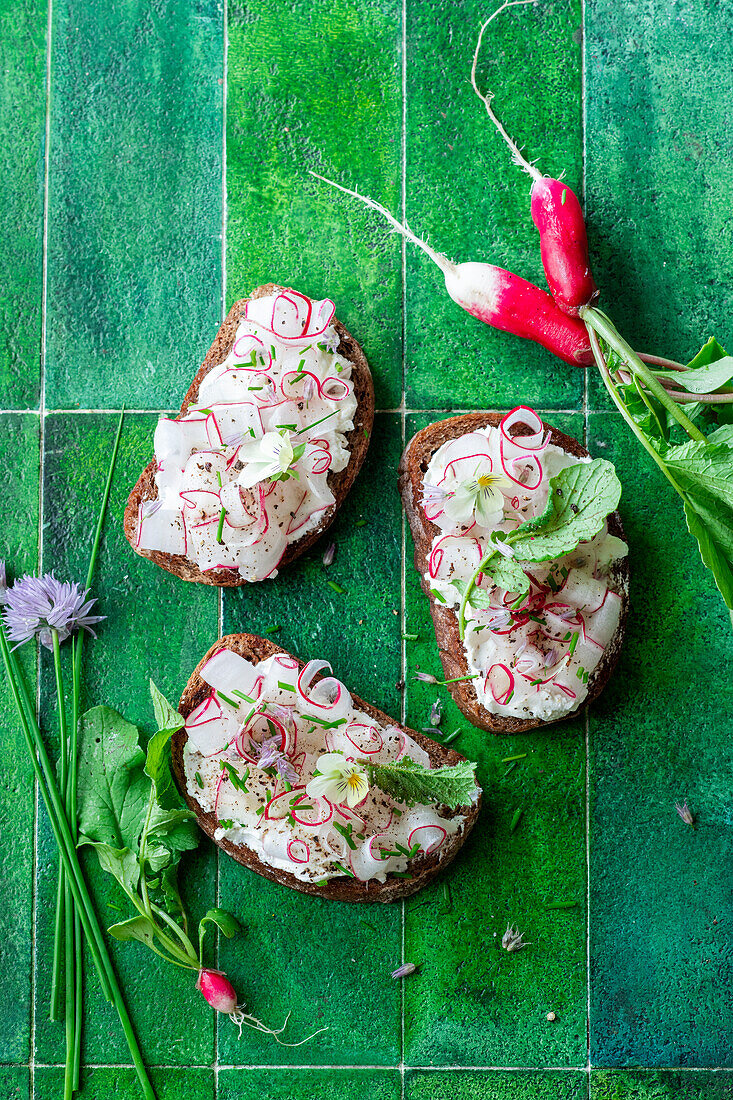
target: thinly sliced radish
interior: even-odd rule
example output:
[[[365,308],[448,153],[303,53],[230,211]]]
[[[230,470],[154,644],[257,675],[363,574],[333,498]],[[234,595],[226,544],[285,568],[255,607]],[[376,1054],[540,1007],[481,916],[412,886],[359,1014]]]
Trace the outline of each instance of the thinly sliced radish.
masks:
[[[416,827],[409,833],[408,840],[408,848],[412,849],[415,843],[419,844],[421,849],[426,856],[432,854],[436,851],[443,845],[447,837],[447,832],[445,828],[436,824],[424,824]]]
[[[309,661],[299,674],[297,688],[300,697],[321,716],[328,715],[332,721],[346,716],[352,707],[351,695],[342,683],[333,676],[326,677],[314,683],[315,677],[325,669],[332,671],[329,663],[325,661]]]
[[[200,671],[201,678],[217,691],[222,692],[231,698],[238,699],[234,692],[238,692],[251,697],[257,681],[260,675],[254,665],[227,647],[222,647],[213,654]]]
[[[306,794],[299,797],[293,805],[291,813],[297,823],[308,829],[316,831],[333,819],[334,806],[326,798],[311,797]]]
[[[310,861],[311,855],[310,847],[305,841],[293,839],[287,843],[287,854],[291,862],[301,865],[305,865]]]

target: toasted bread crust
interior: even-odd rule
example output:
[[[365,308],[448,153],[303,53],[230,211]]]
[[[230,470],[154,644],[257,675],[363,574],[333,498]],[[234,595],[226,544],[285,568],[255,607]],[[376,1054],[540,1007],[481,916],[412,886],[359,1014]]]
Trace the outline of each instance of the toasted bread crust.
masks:
[[[498,427],[503,414],[486,412],[465,414],[434,423],[415,434],[406,447],[399,466],[399,487],[414,542],[414,565],[420,576],[422,588],[429,600],[445,680],[468,675],[468,665],[455,611],[432,598],[426,576],[433,539],[441,530],[427,519],[421,505],[423,476],[433,455],[443,443],[485,426]],[[624,635],[628,608],[629,565],[627,557],[615,563],[609,578],[610,584],[623,600],[619,626],[588,683],[588,695],[580,707],[552,721],[557,722],[577,714],[596,699],[605,686],[617,662]],[[551,724],[540,719],[523,719],[492,714],[479,701],[471,679],[447,685],[456,704],[473,725],[492,733],[514,734]],[[543,425],[551,434],[551,442],[576,457],[588,457],[588,452],[579,442],[547,424]],[[608,516],[608,532],[625,540],[620,514],[615,512]]]
[[[442,853],[424,857],[412,880],[388,875],[385,884],[376,881],[364,882],[349,878],[337,878],[320,885],[301,882],[288,872],[274,868],[262,862],[252,850],[242,845],[236,845],[225,838],[213,841],[238,862],[272,881],[307,894],[347,902],[391,902],[414,894],[430,881],[453,860],[471,831],[479,813],[481,798],[479,794],[478,802],[460,813],[466,818],[462,831],[450,837]],[[251,634],[232,634],[219,639],[205,655],[191,676],[181,698],[178,709],[185,719],[210,693],[210,688],[199,675],[203,667],[215,652],[225,646],[255,664],[274,654],[290,654],[269,640]],[[196,815],[200,827],[212,840],[218,823],[215,813],[205,811],[188,791],[185,774],[183,750],[188,738],[184,727],[174,735],[172,741],[172,762],[174,776],[185,802]],[[400,727],[428,753],[434,766],[453,765],[465,759],[458,753],[406,727]],[[383,725],[396,724],[384,713],[353,694],[354,705]]]
[[[325,510],[316,528],[288,545],[278,568],[289,564],[316,542],[332,523],[340,506],[350,489],[364,461],[370,441],[375,407],[373,381],[367,360],[359,344],[339,321],[334,320],[333,324],[340,337],[338,352],[352,363],[352,377],[357,404],[353,430],[346,434],[350,457],[347,467],[338,473],[328,473],[327,482],[335,498],[335,503]],[[143,501],[156,499],[158,494],[154,478],[156,465],[154,459],[146,467],[131,492],[125,510],[123,524],[125,536],[135,552],[185,580],[224,587],[240,586],[251,583],[232,570],[211,570],[203,572],[186,556],[141,549],[136,546],[139,509]],[[278,290],[292,289],[270,283],[258,287],[246,298],[236,301],[221,326],[214,341],[188,390],[176,419],[181,419],[197,400],[201,383],[208,372],[224,360],[233,346],[238,325],[248,300],[264,297]]]

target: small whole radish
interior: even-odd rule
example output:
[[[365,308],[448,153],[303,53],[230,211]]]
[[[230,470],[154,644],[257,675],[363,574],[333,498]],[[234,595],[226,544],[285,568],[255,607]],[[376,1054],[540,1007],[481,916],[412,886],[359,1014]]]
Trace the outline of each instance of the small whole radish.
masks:
[[[574,192],[563,181],[538,175],[532,186],[530,203],[531,217],[540,234],[541,257],[547,280],[553,297],[562,311],[576,317],[580,308],[597,298],[599,293],[590,270],[586,225],[580,202]]]
[[[201,968],[198,975],[196,986],[201,992],[208,1004],[218,1012],[231,1015],[237,1011],[238,999],[234,988],[227,978],[220,972]]]
[[[491,120],[512,152],[514,162],[533,178],[530,202],[531,217],[540,234],[541,257],[549,288],[555,301],[562,312],[576,317],[580,309],[593,301],[599,293],[590,270],[586,225],[581,205],[576,195],[563,181],[543,176],[536,166],[527,160],[495,114],[492,105],[493,93],[481,93],[476,82],[476,69],[484,32],[493,19],[506,8],[531,2],[529,0],[507,0],[481,26],[474,54],[471,72],[471,83],[476,94],[482,101]]]
[[[317,178],[353,197],[381,213],[397,231],[424,251],[443,273],[448,294],[462,308],[473,316],[495,328],[539,343],[562,360],[574,365],[589,365],[593,360],[589,338],[585,325],[578,319],[563,312],[552,296],[521,277],[494,265],[477,262],[455,263],[431,247],[394,218],[385,207],[371,199],[315,173],[310,173]]]

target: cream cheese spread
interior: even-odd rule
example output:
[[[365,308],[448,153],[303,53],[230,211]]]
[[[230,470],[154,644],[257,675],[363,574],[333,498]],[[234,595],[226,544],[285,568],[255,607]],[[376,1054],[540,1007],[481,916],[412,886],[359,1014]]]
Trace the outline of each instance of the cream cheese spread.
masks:
[[[142,502],[138,517],[137,548],[187,556],[202,570],[231,570],[251,582],[273,577],[288,546],[314,529],[335,499],[328,483],[328,473],[342,471],[350,462],[347,435],[352,429],[357,403],[351,378],[352,364],[337,352],[340,337],[333,324],[333,302],[313,301],[293,291],[281,291],[267,297],[248,300],[227,358],[204,376],[196,403],[179,419],[160,419],[154,437],[156,500]]]
[[[315,676],[331,668],[323,661],[313,661],[302,668],[291,656],[278,653],[255,665],[225,647],[211,657],[200,674],[213,691],[186,719],[185,771],[188,791],[205,811],[214,813],[219,821],[215,836],[248,847],[266,865],[286,871],[302,882],[315,883],[341,876],[384,882],[388,873],[418,870],[421,857],[441,852],[450,836],[462,831],[466,819],[458,814],[446,817],[438,805],[410,805],[397,801],[372,784],[357,803],[307,793],[321,760],[344,761],[344,769],[405,759],[430,767],[430,756],[399,727],[383,725],[355,706],[346,687],[331,675],[314,681]]]
[[[593,538],[557,560],[521,566],[529,579],[529,591],[523,599],[496,586],[487,574],[478,575],[476,603],[489,603],[489,607],[467,606],[464,644],[468,668],[480,704],[492,714],[552,721],[577,709],[588,695],[588,684],[618,626],[623,603],[612,579],[612,564],[629,553],[627,545],[604,528]],[[458,611],[464,590],[488,552],[496,548],[489,540],[493,532],[510,533],[526,520],[542,515],[547,505],[550,479],[565,467],[584,461],[551,444],[538,415],[521,407],[506,415],[498,428],[480,428],[443,444],[433,455],[423,479],[423,508],[427,519],[440,528],[433,540],[426,578],[435,599]],[[512,431],[521,426],[526,435]]]

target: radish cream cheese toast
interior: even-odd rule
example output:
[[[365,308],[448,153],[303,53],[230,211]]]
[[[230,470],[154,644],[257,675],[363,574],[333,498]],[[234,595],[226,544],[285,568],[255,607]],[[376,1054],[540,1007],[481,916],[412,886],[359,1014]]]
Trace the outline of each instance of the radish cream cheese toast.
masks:
[[[160,419],[154,437],[154,457],[131,492],[124,518],[125,535],[135,551],[187,580],[232,587],[276,576],[278,569],[306,550],[332,522],[365,457],[373,420],[374,398],[370,370],[358,343],[334,317],[332,301],[312,301],[298,292],[269,284],[234,304],[188,392],[176,419]]]
[[[173,767],[178,785],[204,831],[224,850],[256,873],[303,892],[344,901],[392,901],[415,893],[453,859],[476,821],[481,793],[474,776],[474,767],[457,753],[393,722],[388,716],[351,694],[322,660],[304,664],[268,640],[245,634],[225,636],[211,648],[191,677],[178,707],[186,723],[173,737]]]
[[[467,414],[433,424],[413,436],[400,465],[400,489],[415,544],[415,564],[430,604],[445,676],[457,704],[473,724],[493,732],[517,732],[565,718],[598,695],[617,661],[628,604],[628,549],[616,507],[621,489],[610,462],[592,458],[577,441],[546,425],[531,409],[519,408],[503,416],[491,413]]]

